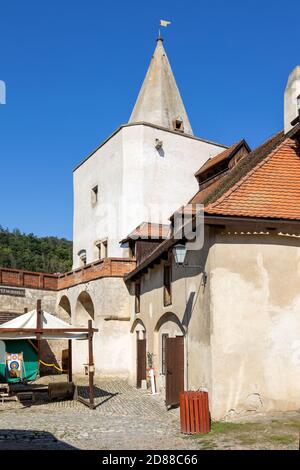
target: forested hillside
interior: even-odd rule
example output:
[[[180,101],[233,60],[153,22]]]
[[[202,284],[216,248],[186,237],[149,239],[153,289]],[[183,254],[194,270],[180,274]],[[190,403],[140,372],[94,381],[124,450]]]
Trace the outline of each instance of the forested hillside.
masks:
[[[70,270],[72,266],[72,242],[65,239],[61,239],[54,237],[45,237],[39,238],[32,234],[24,234],[17,230],[10,231],[0,226],[0,267],[4,267],[51,273],[58,272],[65,272]]]

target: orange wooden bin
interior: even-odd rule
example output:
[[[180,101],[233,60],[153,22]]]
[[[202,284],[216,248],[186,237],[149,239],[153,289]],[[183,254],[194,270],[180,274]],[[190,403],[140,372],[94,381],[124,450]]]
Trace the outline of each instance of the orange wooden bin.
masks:
[[[209,433],[211,429],[210,417],[209,408],[208,397],[208,393],[203,391],[188,391],[180,393],[180,410],[181,432],[185,434],[197,434],[195,433],[204,434]]]

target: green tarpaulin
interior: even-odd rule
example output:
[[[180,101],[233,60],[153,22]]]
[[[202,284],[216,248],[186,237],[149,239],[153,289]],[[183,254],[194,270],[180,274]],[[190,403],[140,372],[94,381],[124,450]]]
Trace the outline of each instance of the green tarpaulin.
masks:
[[[6,353],[23,353],[23,358],[24,362],[23,365],[22,376],[23,380],[32,381],[36,379],[38,372],[38,366],[37,353],[33,347],[28,340],[0,340],[0,383],[14,383],[22,381],[20,378],[12,378],[8,376],[6,362]]]

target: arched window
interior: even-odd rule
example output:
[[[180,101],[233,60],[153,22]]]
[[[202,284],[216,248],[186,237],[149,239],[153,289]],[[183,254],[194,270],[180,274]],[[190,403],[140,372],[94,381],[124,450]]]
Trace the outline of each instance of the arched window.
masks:
[[[81,266],[85,266],[87,262],[87,259],[86,250],[83,249],[78,252],[78,256],[80,260]]]

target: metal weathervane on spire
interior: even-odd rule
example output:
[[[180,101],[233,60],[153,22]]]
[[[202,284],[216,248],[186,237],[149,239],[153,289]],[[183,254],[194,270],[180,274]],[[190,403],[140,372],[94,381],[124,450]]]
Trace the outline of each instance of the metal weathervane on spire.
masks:
[[[160,26],[167,27],[170,23],[171,25],[171,22],[166,20],[162,20],[161,18],[160,22]],[[161,32],[159,27],[158,39],[159,38],[161,38]]]

